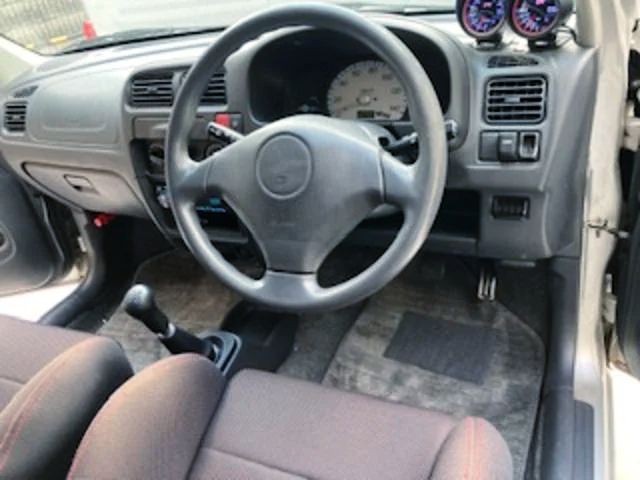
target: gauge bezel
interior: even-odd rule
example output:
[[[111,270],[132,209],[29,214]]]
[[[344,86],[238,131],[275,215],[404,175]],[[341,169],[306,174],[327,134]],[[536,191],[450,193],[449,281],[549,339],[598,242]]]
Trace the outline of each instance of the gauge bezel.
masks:
[[[493,28],[490,32],[485,33],[481,33],[474,30],[469,26],[465,17],[465,12],[469,4],[473,0],[457,0],[456,7],[456,11],[459,23],[465,32],[472,38],[482,41],[488,41],[494,39],[499,38],[506,24],[511,11],[510,0],[490,0],[495,3],[503,3],[505,14],[497,26]]]
[[[558,13],[552,24],[543,31],[537,33],[533,33],[522,30],[516,17],[518,5],[527,0],[511,0],[508,17],[511,29],[518,35],[526,39],[534,41],[544,39],[553,35],[554,31],[565,22],[564,21],[571,12],[573,7],[572,0],[545,0],[555,2],[559,9]]]

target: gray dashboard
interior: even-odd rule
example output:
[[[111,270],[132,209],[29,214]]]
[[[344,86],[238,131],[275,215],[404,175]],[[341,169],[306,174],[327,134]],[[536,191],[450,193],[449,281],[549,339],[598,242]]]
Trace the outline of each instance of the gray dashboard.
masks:
[[[595,51],[580,48],[570,40],[555,50],[529,52],[524,42],[509,35],[500,49],[479,49],[465,36],[453,15],[412,16],[374,15],[370,17],[390,28],[412,49],[433,79],[439,78],[445,118],[456,122],[459,134],[451,140],[447,189],[440,216],[426,247],[446,252],[512,260],[530,260],[578,254],[588,139],[593,111],[596,71]],[[89,211],[151,218],[168,237],[177,235],[170,210],[163,201],[162,144],[171,105],[142,105],[132,102],[133,87],[140,91],[171,95],[165,86],[167,81],[175,92],[183,73],[217,37],[215,33],[136,43],[55,57],[5,88],[0,94],[3,124],[0,134],[0,155],[26,182],[66,204]],[[237,127],[247,133],[259,128],[271,118],[255,114],[260,97],[287,99],[287,93],[303,86],[299,77],[287,77],[285,65],[279,78],[275,62],[262,61],[275,66],[262,74],[255,70],[271,47],[301,49],[301,58],[308,58],[303,48],[314,48],[314,33],[307,29],[277,31],[248,43],[226,61],[222,101],[201,106],[192,131],[194,155],[202,155],[212,146],[203,127],[218,113],[232,112],[240,121]],[[203,209],[203,219],[214,241],[247,242],[247,235],[236,219],[211,209]],[[383,243],[393,236],[401,219],[391,216],[366,220],[351,240]],[[343,59],[368,58],[368,52],[344,46]],[[387,126],[398,135],[411,131],[410,120]],[[536,115],[514,103],[526,98],[535,103]],[[330,63],[328,57],[317,56],[319,62]],[[281,88],[282,97],[274,93],[269,88]],[[446,61],[432,62],[434,55]]]

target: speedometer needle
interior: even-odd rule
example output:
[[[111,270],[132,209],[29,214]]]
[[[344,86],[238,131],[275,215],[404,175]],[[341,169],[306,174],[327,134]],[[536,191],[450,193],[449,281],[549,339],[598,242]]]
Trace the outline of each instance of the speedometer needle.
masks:
[[[361,106],[358,102],[351,104],[340,108],[339,111],[341,112],[345,112],[352,109],[357,108]]]

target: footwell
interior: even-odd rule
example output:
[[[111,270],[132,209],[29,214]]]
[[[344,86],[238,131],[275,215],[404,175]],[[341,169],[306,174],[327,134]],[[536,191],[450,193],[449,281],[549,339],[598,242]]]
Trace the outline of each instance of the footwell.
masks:
[[[474,299],[474,278],[459,260],[451,259],[435,272],[429,262],[415,263],[397,279],[372,298],[342,342],[323,380],[325,385],[379,397],[392,401],[447,413],[459,418],[470,415],[484,417],[500,430],[510,447],[514,460],[516,479],[523,478],[534,427],[544,368],[544,347],[538,336],[500,303],[480,303]],[[443,339],[438,345],[432,338],[426,340],[417,327],[414,337],[404,331],[398,344],[398,329],[406,313],[411,311],[413,324],[420,319],[433,324],[424,329]],[[480,363],[473,366],[474,372],[460,371],[470,358]],[[460,332],[475,328],[476,337],[472,340],[468,331],[461,336]],[[465,341],[446,339],[447,327],[454,337]]]

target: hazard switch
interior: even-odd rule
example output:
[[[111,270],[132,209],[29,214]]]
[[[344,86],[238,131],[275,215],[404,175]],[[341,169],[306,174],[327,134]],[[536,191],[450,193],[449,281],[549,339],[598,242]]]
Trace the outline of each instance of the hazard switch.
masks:
[[[230,128],[237,131],[242,131],[242,115],[238,113],[216,113],[214,119],[215,123],[225,127]]]

